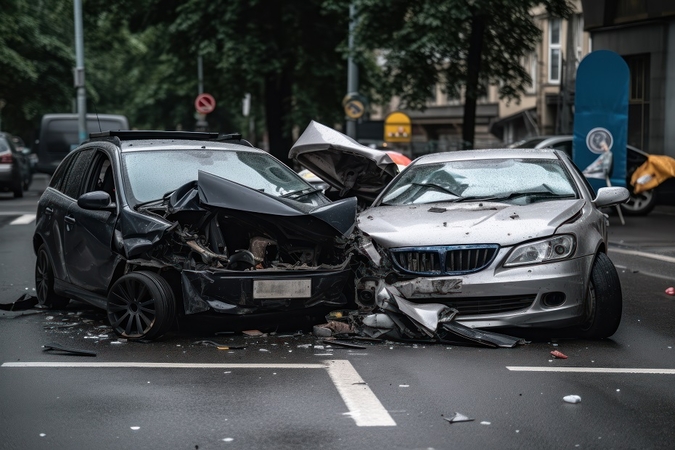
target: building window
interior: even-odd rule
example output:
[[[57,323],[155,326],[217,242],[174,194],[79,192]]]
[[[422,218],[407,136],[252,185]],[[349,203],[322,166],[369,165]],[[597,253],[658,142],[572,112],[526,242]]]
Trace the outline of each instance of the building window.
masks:
[[[650,56],[648,55],[633,55],[624,57],[630,72],[629,99],[628,122],[628,143],[645,151],[649,151],[650,87]]]
[[[583,43],[584,25],[583,14],[578,14],[574,16],[575,36],[576,60],[576,66],[578,69],[578,65],[583,58]]]
[[[562,60],[561,51],[561,19],[549,19],[549,44],[548,79],[549,83],[557,84],[560,82],[561,72],[561,58]]]
[[[530,76],[531,80],[531,84],[526,87],[525,92],[531,94],[536,93],[537,81],[538,80],[537,75],[538,71],[537,56],[536,52],[533,52],[523,58],[523,66],[527,72]]]

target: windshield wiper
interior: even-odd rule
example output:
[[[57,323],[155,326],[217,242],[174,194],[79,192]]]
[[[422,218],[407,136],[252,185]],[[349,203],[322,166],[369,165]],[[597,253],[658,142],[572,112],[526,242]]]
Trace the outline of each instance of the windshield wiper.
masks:
[[[317,192],[321,192],[322,190],[323,189],[308,187],[310,188],[305,188],[298,190],[289,192],[280,196],[280,198],[286,198],[297,199]]]
[[[460,194],[457,193],[445,187],[438,184],[432,183],[423,183],[413,182],[412,185],[416,186],[432,188],[443,191],[452,195],[456,197],[460,197]]]
[[[460,198],[455,200],[455,202],[476,201],[499,201],[515,199],[515,198],[531,196],[537,198],[571,198],[576,196],[573,194],[556,194],[547,190],[545,191],[519,192],[515,192],[507,195],[497,196],[477,196]]]
[[[162,202],[164,202],[172,195],[175,190],[171,190],[166,193],[160,198],[142,202],[135,205],[134,208],[136,210],[140,209],[142,207]]]

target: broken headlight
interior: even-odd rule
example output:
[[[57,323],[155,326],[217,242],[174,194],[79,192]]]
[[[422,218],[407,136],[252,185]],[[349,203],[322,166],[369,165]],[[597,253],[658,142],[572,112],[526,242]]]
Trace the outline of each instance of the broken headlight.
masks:
[[[561,235],[555,237],[520,245],[512,251],[504,264],[504,267],[509,267],[532,264],[551,262],[562,260],[571,256],[574,252],[576,241],[574,235]]]

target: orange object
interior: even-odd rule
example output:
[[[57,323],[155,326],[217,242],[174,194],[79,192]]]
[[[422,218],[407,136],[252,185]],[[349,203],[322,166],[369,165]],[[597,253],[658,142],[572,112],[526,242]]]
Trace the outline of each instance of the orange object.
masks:
[[[550,354],[556,358],[561,359],[567,359],[568,357],[564,354],[561,352],[557,350],[555,350],[550,352]]]
[[[411,160],[405,155],[396,151],[389,150],[385,152],[390,156],[390,157],[395,164],[399,165],[406,166],[410,164]]]
[[[642,165],[638,167],[632,175],[630,183],[634,188],[635,194],[652,189],[667,179],[675,176],[675,159],[664,155],[649,155],[646,161]]]

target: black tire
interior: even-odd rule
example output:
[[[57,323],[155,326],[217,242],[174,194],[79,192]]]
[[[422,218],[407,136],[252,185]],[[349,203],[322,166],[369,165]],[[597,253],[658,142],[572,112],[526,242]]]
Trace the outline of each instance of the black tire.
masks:
[[[623,213],[628,216],[641,216],[649,214],[654,208],[657,202],[657,194],[652,190],[645,191],[638,194],[634,193],[630,189],[630,195],[628,201],[620,206]]]
[[[24,189],[23,188],[23,183],[21,179],[19,179],[14,182],[13,181],[12,190],[14,197],[15,198],[22,198]]]
[[[108,294],[107,309],[108,319],[114,331],[118,336],[130,339],[143,339],[150,340],[158,338],[169,330],[174,321],[176,308],[173,292],[167,281],[158,274],[151,272],[140,271],[130,273],[123,276],[114,283]]]
[[[622,309],[622,294],[619,276],[612,262],[605,253],[599,253],[593,265],[587,296],[584,306],[585,310],[583,322],[577,327],[576,334],[579,338],[597,339],[611,337],[616,331],[621,321]]]
[[[46,248],[46,244],[42,244],[38,249],[35,270],[35,282],[36,292],[38,300],[38,304],[53,309],[65,309],[70,300],[69,298],[56,294],[54,290],[54,281],[53,266]]]

